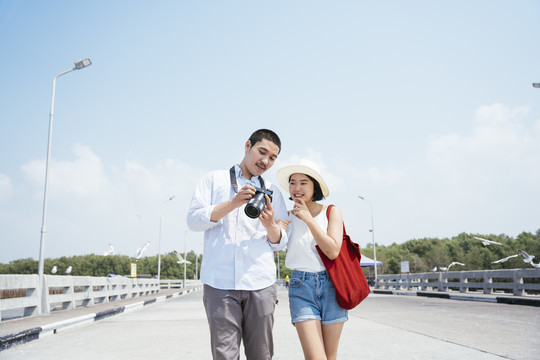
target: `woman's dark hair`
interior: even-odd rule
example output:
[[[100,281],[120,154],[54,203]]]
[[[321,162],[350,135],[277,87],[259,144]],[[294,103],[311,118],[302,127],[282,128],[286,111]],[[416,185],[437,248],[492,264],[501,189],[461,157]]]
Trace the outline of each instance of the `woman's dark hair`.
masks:
[[[305,175],[313,182],[314,186],[314,191],[312,199],[312,201],[319,201],[324,199],[325,198],[322,191],[321,187],[317,180],[316,180],[312,177],[310,175],[304,174]],[[291,176],[289,178],[289,183],[292,176],[292,173]],[[292,200],[293,200],[291,196],[289,199]]]
[[[279,149],[279,153],[281,150],[281,143],[280,139],[276,133],[271,130],[267,129],[259,129],[252,134],[248,140],[250,141],[250,142],[253,147],[256,143],[265,139],[270,141],[277,145]]]

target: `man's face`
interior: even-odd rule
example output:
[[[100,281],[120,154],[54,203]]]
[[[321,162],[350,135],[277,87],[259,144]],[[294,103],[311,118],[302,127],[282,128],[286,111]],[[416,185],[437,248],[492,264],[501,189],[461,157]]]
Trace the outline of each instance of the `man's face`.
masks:
[[[246,146],[246,151],[244,161],[251,176],[259,176],[272,167],[280,151],[279,147],[274,143],[268,140],[264,139],[252,145],[250,141],[247,141]]]

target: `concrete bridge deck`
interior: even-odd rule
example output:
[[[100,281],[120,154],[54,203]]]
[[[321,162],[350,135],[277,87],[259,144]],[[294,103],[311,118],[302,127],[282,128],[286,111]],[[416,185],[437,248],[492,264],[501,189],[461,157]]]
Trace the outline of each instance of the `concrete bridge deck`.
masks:
[[[515,305],[476,301],[462,301],[436,298],[382,294],[371,294],[362,304],[349,313],[349,320],[345,325],[340,345],[339,359],[538,359],[540,346],[540,307]],[[0,324],[0,337],[18,330],[39,327],[46,328],[48,333],[37,340],[1,351],[0,359],[139,359],[211,359],[208,330],[202,300],[202,290],[167,298],[166,295],[180,292],[164,290],[159,296],[160,300],[141,306],[141,299],[132,302],[132,308],[127,304],[126,312],[94,321],[88,314],[105,311],[119,304],[106,304],[95,307],[65,311],[39,317],[8,321]],[[278,293],[279,303],[276,308],[274,334],[276,347],[274,359],[303,359],[302,351],[295,330],[290,321],[286,291],[281,288]],[[46,324],[55,324],[47,329]],[[79,326],[69,328],[74,323]]]

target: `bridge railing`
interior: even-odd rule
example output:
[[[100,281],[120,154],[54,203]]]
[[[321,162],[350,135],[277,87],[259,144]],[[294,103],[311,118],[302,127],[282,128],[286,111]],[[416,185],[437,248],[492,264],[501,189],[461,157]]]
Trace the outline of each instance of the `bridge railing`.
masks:
[[[510,270],[459,271],[422,273],[416,273],[385,275],[379,275],[375,284],[375,289],[411,290],[448,292],[453,291],[489,294],[498,293],[510,294],[518,296],[540,295],[540,269],[512,269]]]
[[[196,288],[201,286],[201,281],[199,280],[191,280],[187,279],[185,284],[184,285],[184,280],[170,279],[163,279],[161,280],[160,281],[160,288],[163,289],[179,289],[183,288],[188,289]]]
[[[31,316],[58,310],[73,309],[83,306],[89,306],[158,293],[160,288],[158,279],[147,279],[120,277],[61,276],[55,275],[44,275],[44,299],[41,299],[39,288],[39,275],[0,275],[0,320],[14,317]]]

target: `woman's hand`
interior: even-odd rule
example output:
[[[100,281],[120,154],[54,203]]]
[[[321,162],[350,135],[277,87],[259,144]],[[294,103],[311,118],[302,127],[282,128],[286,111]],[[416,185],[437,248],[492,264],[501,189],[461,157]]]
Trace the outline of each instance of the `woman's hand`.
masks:
[[[302,199],[295,199],[295,203],[293,208],[292,211],[293,215],[305,222],[306,222],[313,218],[304,200]]]

